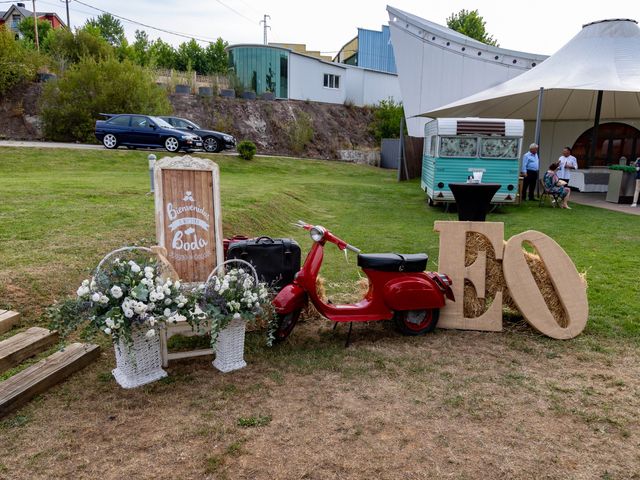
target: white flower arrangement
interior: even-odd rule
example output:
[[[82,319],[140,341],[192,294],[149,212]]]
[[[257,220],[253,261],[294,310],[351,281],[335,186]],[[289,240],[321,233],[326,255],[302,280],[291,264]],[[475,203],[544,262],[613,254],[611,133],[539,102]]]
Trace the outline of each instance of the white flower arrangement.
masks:
[[[233,320],[243,319],[248,322],[255,321],[257,317],[266,313],[270,304],[269,293],[266,284],[257,282],[251,274],[242,268],[233,268],[222,277],[215,276],[197,292],[198,298],[197,302],[204,315],[193,315],[190,323],[196,328],[200,328],[203,321],[211,321],[211,346],[215,348],[219,332],[223,329]]]
[[[52,327],[57,329],[63,337],[86,321],[90,329],[99,331],[110,336],[115,344],[122,338],[127,344],[131,345],[131,332],[134,327],[143,329],[147,338],[152,338],[157,334],[156,329],[166,322],[174,322],[178,320],[194,320],[194,298],[187,298],[180,290],[180,282],[162,278],[157,271],[157,262],[153,260],[126,261],[115,258],[108,270],[101,269],[92,280],[84,280],[77,290],[77,298],[58,305],[51,309]]]

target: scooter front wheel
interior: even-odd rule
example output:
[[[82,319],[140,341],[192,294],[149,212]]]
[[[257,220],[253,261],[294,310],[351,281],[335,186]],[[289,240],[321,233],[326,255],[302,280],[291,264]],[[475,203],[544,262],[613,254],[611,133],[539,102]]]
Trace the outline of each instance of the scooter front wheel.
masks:
[[[396,312],[394,317],[396,325],[401,333],[405,335],[414,336],[422,335],[433,331],[435,328],[439,318],[439,309],[432,309],[428,310],[421,310],[399,311]]]
[[[275,332],[274,337],[274,343],[279,343],[283,341],[288,337],[295,326],[300,316],[301,309],[297,309],[287,314],[276,314],[276,321],[278,326]]]

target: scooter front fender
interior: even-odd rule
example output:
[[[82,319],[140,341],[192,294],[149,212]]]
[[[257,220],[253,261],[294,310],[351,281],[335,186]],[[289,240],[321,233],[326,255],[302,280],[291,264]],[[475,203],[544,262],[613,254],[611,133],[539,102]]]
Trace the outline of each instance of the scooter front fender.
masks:
[[[285,315],[294,311],[305,307],[307,303],[308,299],[306,291],[300,286],[294,283],[293,283],[286,286],[277,294],[272,303],[277,313],[280,314]]]
[[[429,279],[420,277],[408,277],[406,278],[400,278],[389,281],[384,288],[384,298],[385,302],[392,310],[397,311],[438,309],[444,307],[445,299],[443,294]]]

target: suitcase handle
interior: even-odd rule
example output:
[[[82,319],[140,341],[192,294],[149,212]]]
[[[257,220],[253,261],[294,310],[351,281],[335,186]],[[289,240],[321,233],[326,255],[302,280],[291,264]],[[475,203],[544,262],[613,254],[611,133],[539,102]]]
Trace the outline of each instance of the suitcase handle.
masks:
[[[255,239],[256,243],[260,243],[262,239],[270,241],[268,242],[270,243],[275,243],[275,242],[272,237],[266,236],[261,236]]]

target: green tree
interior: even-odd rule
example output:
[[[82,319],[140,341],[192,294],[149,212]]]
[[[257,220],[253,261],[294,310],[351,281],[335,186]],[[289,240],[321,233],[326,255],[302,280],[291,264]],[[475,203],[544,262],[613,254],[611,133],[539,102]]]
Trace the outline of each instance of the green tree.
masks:
[[[63,71],[70,64],[78,63],[82,58],[91,58],[97,61],[106,59],[115,55],[113,47],[104,40],[96,28],[90,27],[85,27],[78,30],[74,33],[67,29],[56,29],[49,32],[43,43],[43,48],[59,66],[58,70]]]
[[[176,68],[176,52],[173,46],[159,39],[158,39],[150,45],[148,52],[149,58],[149,64],[160,68],[171,69]]]
[[[5,25],[0,25],[0,98],[12,88],[20,83],[34,78],[38,68],[42,62],[42,58],[34,51],[27,48],[23,43],[15,40],[15,33],[5,28]]]
[[[145,66],[149,65],[150,57],[149,52],[151,44],[149,40],[148,35],[145,31],[141,30],[136,30],[135,35],[135,42],[131,45],[133,53],[133,59],[136,63],[140,65]]]
[[[485,27],[486,23],[477,10],[468,11],[463,8],[460,12],[452,14],[446,21],[448,27],[467,36],[489,45],[498,46],[497,40],[487,33]]]
[[[18,29],[23,36],[27,43],[35,46],[34,17],[25,17],[18,25]],[[51,24],[47,21],[42,19],[38,19],[38,34],[39,42],[43,42],[42,41],[52,29]]]
[[[195,70],[198,74],[203,74],[207,72],[207,60],[205,55],[205,51],[195,40],[191,39],[190,41],[180,44],[177,50],[176,59],[176,69],[183,71]]]
[[[399,137],[401,121],[404,116],[403,107],[401,103],[397,103],[392,99],[383,100],[374,108],[374,120],[370,126],[370,130],[378,142],[383,138],[395,138]],[[406,133],[406,124],[405,126],[405,135]]]
[[[94,141],[95,122],[101,112],[115,113],[138,112],[154,115],[168,114],[172,110],[164,89],[156,85],[154,76],[146,69],[127,60],[121,62],[114,58],[98,62],[90,58],[85,58],[70,68],[59,80],[46,83],[42,97],[42,119],[46,138],[65,141]]]
[[[211,43],[206,47],[205,52],[207,67],[206,74],[226,74],[228,70],[228,55],[226,49],[229,43],[220,38],[219,37],[215,43]]]
[[[126,40],[124,28],[119,20],[109,13],[104,13],[95,18],[87,20],[84,26],[88,26],[96,28],[100,33],[101,36],[110,44],[115,47],[121,46]]]

